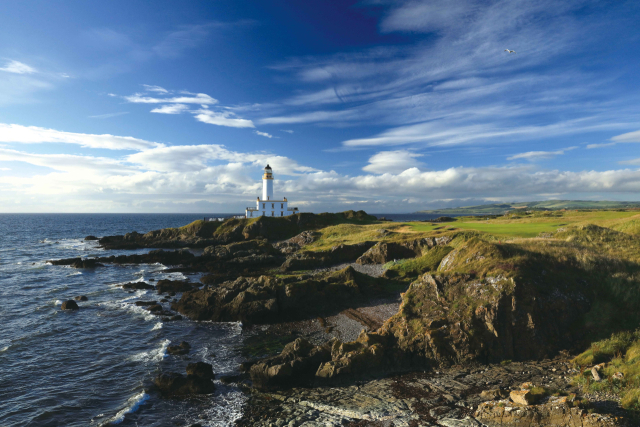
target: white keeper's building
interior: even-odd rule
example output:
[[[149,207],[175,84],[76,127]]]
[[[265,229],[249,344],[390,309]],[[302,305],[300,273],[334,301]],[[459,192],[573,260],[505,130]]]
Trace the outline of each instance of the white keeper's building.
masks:
[[[258,197],[257,200],[256,208],[247,207],[245,213],[246,218],[261,216],[282,217],[298,213],[298,208],[296,207],[289,208],[287,199],[284,197],[280,200],[274,198],[273,193],[273,177],[271,168],[268,164],[264,169],[262,198]]]

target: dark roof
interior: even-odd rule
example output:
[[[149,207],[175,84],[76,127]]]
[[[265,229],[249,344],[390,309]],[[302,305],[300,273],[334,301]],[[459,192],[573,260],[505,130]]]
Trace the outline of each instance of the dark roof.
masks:
[[[264,168],[266,169],[270,169],[271,171],[271,167],[268,165]]]

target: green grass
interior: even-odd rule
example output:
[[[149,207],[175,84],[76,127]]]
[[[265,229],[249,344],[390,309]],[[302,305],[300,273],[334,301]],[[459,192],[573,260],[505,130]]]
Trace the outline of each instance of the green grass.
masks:
[[[598,210],[609,209],[619,209],[640,208],[640,202],[595,201],[548,200],[548,201],[490,204],[425,211],[420,212],[445,215],[464,214],[501,214],[508,211],[517,210],[527,211],[528,210],[551,210],[574,209],[594,209]]]
[[[438,246],[429,250],[423,255],[419,257],[411,259],[404,259],[387,263],[384,267],[396,273],[399,277],[413,279],[422,274],[428,272],[432,272],[436,271],[442,259],[454,249],[449,246]]]
[[[573,381],[586,391],[593,392],[606,392],[619,393],[621,397],[621,404],[624,408],[635,411],[640,411],[640,330],[615,333],[610,338],[592,343],[589,349],[573,359],[573,363],[581,368],[581,373],[573,377]],[[592,381],[591,367],[598,363],[607,363],[598,373],[604,378],[599,382]],[[614,378],[615,373],[622,373],[622,378]]]

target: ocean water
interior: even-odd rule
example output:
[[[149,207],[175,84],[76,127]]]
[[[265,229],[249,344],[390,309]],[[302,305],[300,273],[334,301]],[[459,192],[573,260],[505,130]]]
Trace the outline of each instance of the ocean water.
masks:
[[[103,251],[94,243],[82,240],[87,235],[102,236],[184,225],[204,215],[0,214],[0,426],[96,426],[116,424],[123,426],[187,426],[196,422],[211,426],[229,426],[241,413],[244,397],[239,390],[216,381],[217,391],[212,395],[183,399],[162,399],[149,387],[154,378],[162,371],[184,372],[187,363],[201,361],[211,363],[217,376],[232,374],[241,361],[239,350],[243,340],[241,324],[235,323],[193,322],[189,320],[166,322],[134,305],[135,300],[159,300],[153,291],[127,292],[116,285],[136,280],[185,279],[182,273],[166,273],[163,264],[111,266],[86,270],[46,264],[46,260],[81,256],[88,257],[145,251]],[[166,346],[185,340],[193,346],[189,356],[166,355]],[[88,301],[79,303],[79,311],[62,311],[59,304],[78,295],[87,295]],[[197,274],[189,280],[198,281]]]

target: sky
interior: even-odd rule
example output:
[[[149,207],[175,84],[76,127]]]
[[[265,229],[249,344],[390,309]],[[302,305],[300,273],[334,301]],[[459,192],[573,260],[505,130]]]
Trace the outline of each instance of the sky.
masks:
[[[267,163],[273,168],[275,197],[285,197],[302,211],[320,212],[364,209],[372,213],[396,213],[486,203],[561,199],[638,201],[640,195],[640,5],[637,1],[511,0],[339,1],[329,0],[87,1],[9,0],[0,2],[0,212],[88,212],[241,213],[261,194],[261,175]]]

